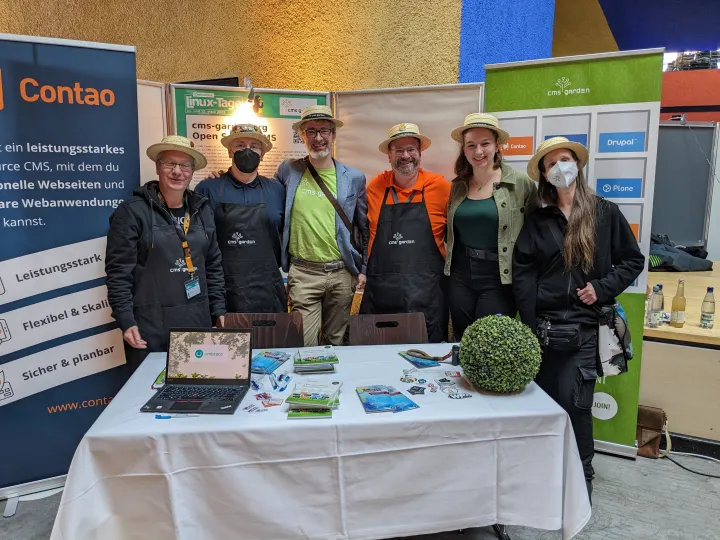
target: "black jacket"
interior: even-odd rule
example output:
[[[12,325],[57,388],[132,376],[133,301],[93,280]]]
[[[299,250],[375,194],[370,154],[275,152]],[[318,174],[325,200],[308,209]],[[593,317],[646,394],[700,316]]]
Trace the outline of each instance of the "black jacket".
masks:
[[[107,277],[108,299],[114,316],[123,332],[137,323],[138,306],[133,304],[138,285],[144,273],[156,270],[145,266],[151,251],[155,248],[157,223],[173,223],[173,218],[158,197],[158,181],[152,181],[134,190],[132,197],[120,204],[111,217],[107,242],[105,266]],[[224,282],[220,251],[217,242],[213,215],[206,198],[188,189],[186,199],[192,218],[188,236],[191,252],[204,256],[204,275],[200,276],[202,287],[206,287],[210,313],[213,320],[226,313]],[[167,295],[142,294],[143,309],[164,302],[160,298]],[[183,297],[184,291],[179,289],[172,294],[181,303],[187,300]],[[180,250],[180,240],[176,235],[171,241],[177,241]],[[157,288],[162,287],[162,282],[158,279]]]
[[[567,219],[555,205],[541,208],[527,216],[514,250],[513,269],[513,288],[522,321],[532,329],[536,330],[536,317],[541,316],[557,323],[579,323],[587,325],[597,325],[596,311],[581,302],[575,290],[586,285],[577,283],[565,269],[563,253],[549,227],[553,219],[558,223],[563,234],[567,225]],[[598,196],[597,208],[594,268],[586,277],[595,289],[599,305],[610,303],[638,278],[644,267],[645,261],[632,230],[617,205]]]

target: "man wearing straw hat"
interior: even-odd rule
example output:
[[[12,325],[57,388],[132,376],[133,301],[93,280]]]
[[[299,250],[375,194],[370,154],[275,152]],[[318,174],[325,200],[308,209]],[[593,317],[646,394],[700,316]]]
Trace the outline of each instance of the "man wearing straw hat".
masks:
[[[287,300],[284,283],[279,268],[281,264],[280,252],[285,200],[285,189],[280,183],[259,175],[258,168],[263,156],[272,149],[272,144],[257,125],[250,124],[237,124],[221,141],[232,160],[232,167],[217,178],[209,178],[199,183],[194,191],[207,197],[214,214],[219,247],[221,251],[225,279],[227,308],[229,312],[242,313],[274,313],[287,312]]]
[[[187,189],[194,171],[206,167],[207,160],[185,137],[169,136],[147,149],[147,156],[156,163],[158,180],[149,182],[135,190],[132,197],[120,204],[111,217],[107,243],[105,268],[107,276],[108,302],[124,336],[127,362],[132,373],[149,353],[166,351],[169,327],[210,328],[214,323],[223,326],[225,310],[224,283],[220,251],[217,243],[214,221],[207,199]]]
[[[359,289],[364,286],[368,232],[367,225],[367,204],[364,173],[333,160],[332,147],[336,137],[336,130],[344,124],[334,117],[331,108],[322,104],[303,108],[300,120],[293,125],[305,144],[309,155],[303,159],[287,160],[279,166],[275,176],[286,188],[285,217],[282,252],[283,269],[288,272],[288,291],[291,309],[302,313],[305,346],[316,345],[321,330],[325,344],[342,345],[348,322],[355,286]]]
[[[370,236],[367,281],[359,313],[377,314],[419,312],[425,313],[429,342],[440,342],[447,339],[448,319],[445,290],[444,264],[447,209],[451,185],[442,175],[431,173],[420,168],[422,154],[431,144],[430,139],[422,134],[415,123],[401,123],[389,129],[388,138],[379,145],[379,150],[388,155],[392,170],[383,172],[370,181],[367,188],[369,228]]]

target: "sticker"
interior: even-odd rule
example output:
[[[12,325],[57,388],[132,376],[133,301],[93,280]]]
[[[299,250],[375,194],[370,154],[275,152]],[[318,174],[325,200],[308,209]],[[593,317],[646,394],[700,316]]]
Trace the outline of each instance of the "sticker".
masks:
[[[402,382],[407,383],[412,383],[416,382],[416,379],[411,377],[403,377],[399,380]]]
[[[424,394],[425,388],[423,387],[418,386],[414,386],[407,390],[407,391],[413,395]]]
[[[267,399],[262,401],[262,405],[267,408],[281,405],[285,401],[281,399]]]
[[[264,400],[271,399],[271,395],[267,393],[259,393],[255,395],[256,400]]]
[[[426,384],[427,381],[424,379],[419,379],[417,382],[421,384]]]
[[[449,379],[445,378],[441,378],[437,380],[438,383],[453,384],[453,382]]]
[[[459,393],[455,392],[457,393],[451,393],[448,397],[452,399],[463,399],[472,397],[472,394],[468,393]]]
[[[445,376],[448,377],[462,377],[461,372],[457,371],[445,371]]]
[[[184,287],[185,285],[186,294],[188,300],[200,294],[201,290],[200,287],[200,282],[198,276],[185,282]]]

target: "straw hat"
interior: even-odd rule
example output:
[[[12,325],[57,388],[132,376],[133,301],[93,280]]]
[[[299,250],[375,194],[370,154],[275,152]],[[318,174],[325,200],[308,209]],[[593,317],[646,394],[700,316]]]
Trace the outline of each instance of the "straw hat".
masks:
[[[207,161],[204,155],[198,151],[194,149],[194,143],[185,137],[174,135],[163,137],[162,142],[151,145],[146,152],[147,156],[155,162],[159,154],[166,151],[178,151],[186,154],[193,158],[195,170],[200,170],[206,167]]]
[[[546,140],[537,148],[536,152],[528,164],[527,169],[528,176],[534,180],[539,181],[540,177],[539,163],[545,155],[554,150],[563,148],[571,150],[576,154],[580,162],[580,169],[584,168],[588,161],[588,151],[586,147],[579,143],[570,141],[564,137],[553,137]]]
[[[252,124],[238,124],[233,126],[228,135],[224,136],[221,140],[222,145],[226,148],[229,148],[230,143],[234,140],[240,138],[248,138],[256,140],[262,143],[263,148],[263,152],[267,152],[272,149],[273,145],[267,136],[263,134],[261,129],[259,126]]]
[[[313,120],[326,120],[334,123],[336,128],[340,128],[344,125],[343,122],[333,117],[332,111],[330,107],[325,105],[314,105],[303,108],[301,112],[301,119],[292,125],[293,130],[299,130],[305,122]]]
[[[431,145],[431,140],[427,137],[421,134],[418,126],[413,123],[403,123],[393,126],[388,132],[388,138],[379,145],[379,150],[384,153],[389,153],[389,144],[396,139],[407,137],[412,137],[420,140],[421,145],[419,150],[424,151]]]
[[[459,127],[452,131],[451,137],[462,145],[464,132],[474,128],[483,128],[491,130],[497,133],[498,137],[498,145],[508,140],[510,137],[509,133],[499,128],[499,123],[496,117],[487,113],[471,113],[465,117],[463,126]]]

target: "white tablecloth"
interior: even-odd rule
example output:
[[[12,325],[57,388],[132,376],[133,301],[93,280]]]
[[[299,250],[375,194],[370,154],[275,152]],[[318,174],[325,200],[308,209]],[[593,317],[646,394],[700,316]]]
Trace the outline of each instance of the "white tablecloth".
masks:
[[[468,399],[450,399],[442,392],[410,396],[421,408],[407,412],[365,414],[354,388],[361,385],[386,384],[404,390],[411,386],[398,380],[411,365],[396,354],[411,346],[337,347],[340,363],[333,378],[343,380],[340,405],[331,419],[287,420],[286,405],[251,414],[241,408],[257,402],[251,389],[235,415],[217,415],[161,420],[138,410],[152,395],[151,384],[164,365],[164,354],[151,354],[83,438],[73,458],[51,540],[177,539],[200,540],[249,539],[256,540],[365,539],[422,534],[502,523],[563,531],[563,538],[573,538],[589,520],[591,511],[581,465],[568,415],[532,382],[519,396],[491,396],[475,393]],[[447,353],[449,345],[419,345],[434,355]],[[282,365],[278,374],[292,368]]]

